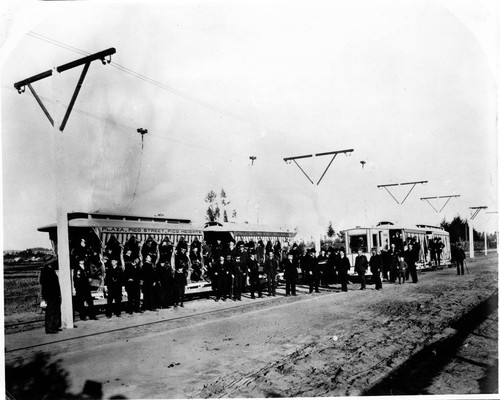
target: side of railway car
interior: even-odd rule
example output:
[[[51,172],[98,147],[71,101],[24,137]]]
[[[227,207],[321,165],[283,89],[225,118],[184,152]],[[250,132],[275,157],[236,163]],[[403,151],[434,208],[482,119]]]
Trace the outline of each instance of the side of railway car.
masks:
[[[118,249],[120,262],[124,267],[123,249],[133,242],[137,243],[142,254],[142,246],[148,241],[154,244],[153,248],[157,249],[161,242],[168,239],[169,243],[175,247],[179,242],[183,241],[189,246],[196,241],[201,242],[203,238],[202,227],[198,228],[192,225],[190,220],[152,217],[124,216],[108,214],[78,213],[68,214],[70,251],[72,267],[74,266],[75,258],[81,249],[81,242],[84,241],[86,255],[89,260],[89,275],[92,279],[93,296],[97,301],[104,300],[104,266],[107,255],[107,250],[113,247]],[[186,294],[210,291],[212,286],[208,280],[193,282],[189,278],[186,288]],[[57,254],[57,230],[56,223],[38,228],[39,231],[48,233],[54,250]]]
[[[190,220],[153,217],[127,216],[109,214],[85,213],[72,213],[68,215],[71,264],[73,268],[79,253],[85,251],[85,257],[89,260],[88,273],[91,278],[92,294],[98,305],[104,302],[105,294],[104,277],[106,258],[110,252],[117,251],[122,267],[124,267],[124,249],[135,243],[140,253],[144,255],[143,248],[148,241],[156,253],[161,243],[166,240],[175,248],[180,242],[184,242],[189,249],[193,244],[201,245],[203,241],[210,243],[220,240],[223,244],[227,244],[230,240],[248,242],[253,240],[256,244],[260,239],[265,243],[271,241],[275,246],[278,242],[284,244],[295,236],[295,232],[259,225],[225,223],[208,224],[205,228],[193,226]],[[193,280],[189,270],[185,290],[185,295],[206,293],[212,291],[212,285],[207,273]],[[57,228],[56,223],[38,228],[42,232],[47,232],[52,243],[53,250],[57,253]],[[175,265],[175,250],[171,258],[171,264]],[[123,296],[126,300],[126,293],[124,288]]]
[[[388,250],[393,243],[397,248],[403,249],[410,240],[416,241],[419,245],[419,255],[417,263],[417,268],[422,269],[431,265],[431,249],[436,238],[438,237],[443,246],[441,252],[441,263],[445,265],[450,263],[451,259],[451,248],[450,244],[449,233],[438,227],[426,225],[406,226],[397,226],[389,222],[382,222],[374,227],[357,227],[345,230],[345,236],[346,254],[351,263],[350,275],[355,275],[354,266],[355,259],[358,253],[359,248],[368,259],[370,258],[372,249],[381,250]],[[367,275],[371,275],[371,271],[367,271]]]

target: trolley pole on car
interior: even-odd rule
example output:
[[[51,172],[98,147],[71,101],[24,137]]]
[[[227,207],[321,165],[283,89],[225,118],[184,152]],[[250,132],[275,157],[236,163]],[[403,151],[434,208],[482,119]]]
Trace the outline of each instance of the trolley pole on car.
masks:
[[[484,206],[480,206],[478,207],[469,207],[469,208],[474,211],[471,211],[471,216],[469,219],[469,224],[468,222],[469,230],[469,258],[473,258],[475,257],[474,252],[474,245],[473,228],[473,224],[472,222],[476,217],[482,209],[486,209],[488,207]]]
[[[338,154],[344,154],[349,155],[355,150],[351,149],[345,149],[347,150],[342,150],[326,152],[320,153],[289,157],[282,159],[288,164],[293,161],[296,165],[306,177],[313,186],[313,201],[315,201],[319,209],[319,185],[334,160]],[[299,164],[296,160],[315,157],[327,156],[331,155],[332,157],[329,163],[319,179],[316,183],[309,176]],[[321,248],[321,233],[319,232],[314,236],[315,246],[316,251],[319,255]],[[322,221],[323,222],[318,214],[319,224],[321,225]]]
[[[90,55],[25,79],[14,84],[19,93],[24,93],[27,86],[32,94],[53,127],[55,178],[56,204],[57,230],[57,245],[56,249],[59,269],[58,276],[61,292],[61,322],[63,328],[70,329],[74,327],[73,319],[72,286],[70,263],[68,217],[68,213],[66,197],[66,185],[64,160],[65,148],[65,138],[63,133],[76,100],[88,70],[92,61],[101,60],[104,65],[111,62],[110,56],[117,51],[112,48]],[[60,74],[65,71],[82,65],[84,66],[69,104],[60,122],[59,118],[64,107],[60,100]],[[31,84],[52,76],[52,87],[55,106],[52,116]]]

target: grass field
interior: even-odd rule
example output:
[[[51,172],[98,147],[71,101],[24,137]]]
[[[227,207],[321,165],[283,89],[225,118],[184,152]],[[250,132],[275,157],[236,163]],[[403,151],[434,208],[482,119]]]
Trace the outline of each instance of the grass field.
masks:
[[[40,288],[38,280],[38,274],[37,267],[22,266],[21,268],[15,270],[9,266],[5,266],[4,273],[4,315],[8,316],[19,313],[38,311],[40,308]]]

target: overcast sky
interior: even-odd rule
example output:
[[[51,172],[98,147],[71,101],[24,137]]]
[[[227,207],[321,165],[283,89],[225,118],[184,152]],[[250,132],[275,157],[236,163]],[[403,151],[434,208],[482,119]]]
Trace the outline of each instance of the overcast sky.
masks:
[[[181,1],[141,4],[133,2],[14,2],[4,8],[1,80],[4,249],[49,246],[48,235],[37,232],[35,228],[55,221],[56,202],[53,128],[28,90],[20,95],[13,88],[14,82],[110,47],[117,48],[111,64],[92,63],[66,128],[62,169],[68,211],[91,211],[189,218],[200,225],[205,219],[205,194],[224,188],[238,214],[237,220],[287,226],[307,235],[318,229],[325,232],[330,220],[335,229],[374,224],[382,220],[434,224],[457,215],[468,216],[470,206],[488,206],[490,211],[497,211],[498,151],[497,132],[498,8],[494,1],[346,1],[317,2]],[[294,163],[285,164],[284,157],[354,148],[351,156],[338,155],[320,184],[312,185]],[[428,184],[416,186],[404,204],[399,206],[379,184],[428,180]],[[61,73],[58,85],[61,103],[69,103],[82,67]],[[332,157],[325,156],[298,161],[314,182],[318,180]],[[52,111],[56,93],[51,77],[33,85]],[[451,200],[439,215],[420,197],[461,195]],[[495,231],[498,215],[481,213],[474,221],[479,230]],[[392,193],[401,201],[412,186],[397,187]],[[137,127],[149,130],[142,142]],[[438,210],[444,204],[443,200],[432,202]],[[248,156],[258,157],[252,166]]]

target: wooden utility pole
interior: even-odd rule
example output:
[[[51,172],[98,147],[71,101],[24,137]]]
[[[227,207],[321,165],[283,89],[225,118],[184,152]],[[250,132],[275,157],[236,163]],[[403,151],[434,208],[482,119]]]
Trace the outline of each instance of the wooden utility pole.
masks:
[[[56,204],[57,228],[57,246],[56,250],[58,259],[59,270],[58,274],[61,291],[61,320],[63,328],[69,329],[74,327],[73,320],[72,289],[70,262],[68,214],[66,195],[66,187],[64,158],[65,150],[65,137],[62,135],[90,65],[91,61],[100,60],[105,64],[109,63],[111,55],[116,52],[115,48],[110,48],[41,73],[15,83],[14,86],[20,93],[24,93],[26,85],[29,88],[44,113],[53,127]],[[59,122],[60,110],[64,109],[60,99],[60,73],[84,64],[84,66],[73,95],[60,123]],[[48,77],[52,77],[52,83],[53,95],[56,105],[52,117],[31,84]]]
[[[474,252],[474,243],[473,228],[473,224],[472,222],[476,217],[481,210],[488,208],[485,206],[480,206],[478,207],[469,207],[470,209],[475,211],[471,211],[472,214],[469,220],[468,227],[469,225],[469,258],[473,258],[475,257]]]

